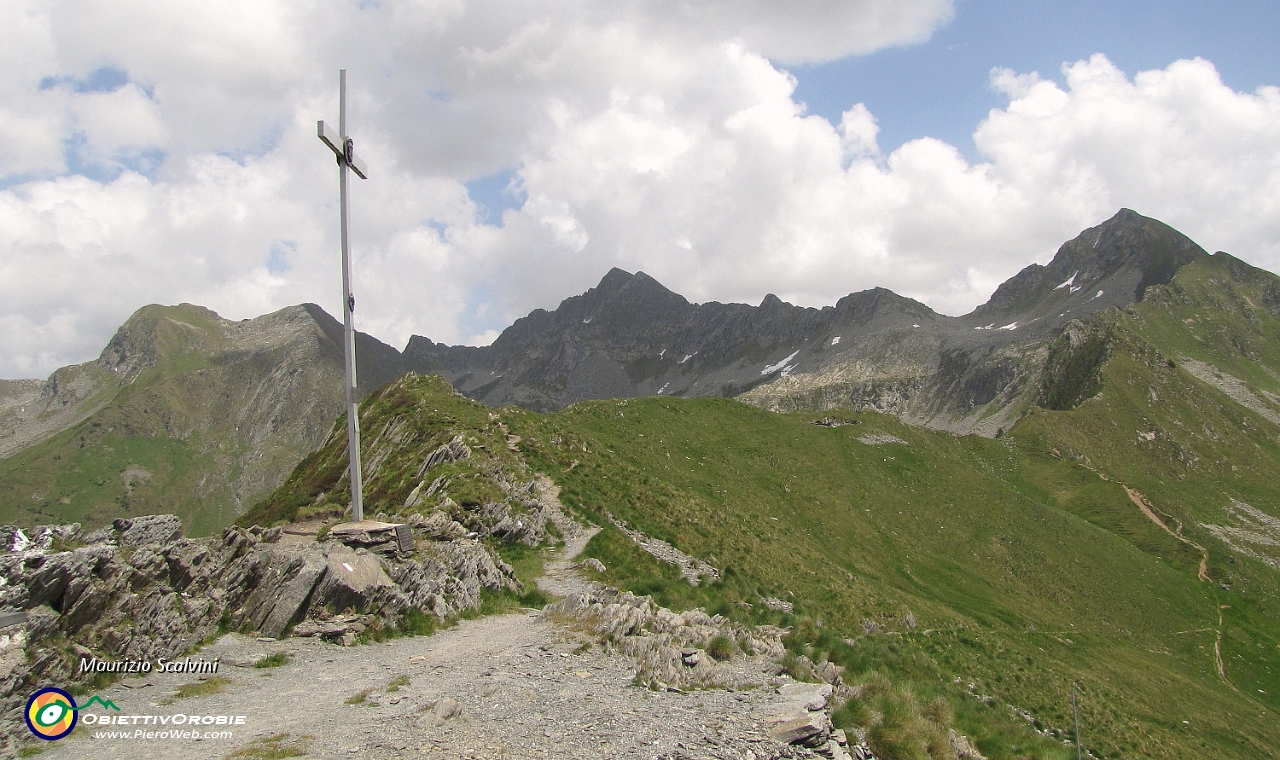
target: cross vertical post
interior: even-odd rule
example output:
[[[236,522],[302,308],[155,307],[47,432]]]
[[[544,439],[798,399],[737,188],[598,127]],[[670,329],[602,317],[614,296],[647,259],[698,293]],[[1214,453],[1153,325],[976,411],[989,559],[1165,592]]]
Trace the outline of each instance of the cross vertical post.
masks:
[[[322,120],[318,122],[317,136],[335,153],[339,170],[340,206],[340,229],[343,293],[345,374],[352,521],[358,522],[363,520],[362,478],[359,423],[357,405],[357,382],[355,362],[355,339],[354,316],[355,300],[353,296],[348,234],[349,220],[348,197],[348,168],[363,180],[367,178],[366,165],[355,155],[353,142],[346,132],[346,69],[340,71],[339,129],[337,134]]]

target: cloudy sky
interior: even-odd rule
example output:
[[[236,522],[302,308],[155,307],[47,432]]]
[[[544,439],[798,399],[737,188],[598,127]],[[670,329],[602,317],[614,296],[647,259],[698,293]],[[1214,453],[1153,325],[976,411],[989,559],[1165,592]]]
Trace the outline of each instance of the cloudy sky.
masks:
[[[0,304],[0,377],[42,377],[58,366],[92,359],[127,315],[146,303],[199,303],[237,320],[309,300],[338,314],[337,169],[314,130],[317,118],[336,123],[338,69],[348,69],[350,129],[371,176],[353,183],[353,240],[359,327],[401,348],[412,333],[451,343],[486,343],[516,317],[592,287],[611,266],[646,271],[689,299],[758,302],[767,293],[815,307],[868,287],[883,285],[952,315],[967,312],[1020,267],[1049,259],[1059,244],[1125,206],[1170,223],[1206,246],[1280,272],[1280,7],[1271,0],[1216,2],[1133,0],[553,0],[5,0],[0,10]]]

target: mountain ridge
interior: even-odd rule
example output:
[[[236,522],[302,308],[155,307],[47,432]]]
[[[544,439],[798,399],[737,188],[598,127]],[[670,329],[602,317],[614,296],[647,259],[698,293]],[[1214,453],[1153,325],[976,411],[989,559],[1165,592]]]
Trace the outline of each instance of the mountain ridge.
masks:
[[[501,547],[476,542],[528,531],[530,479],[551,478],[563,506],[602,529],[586,546],[590,577],[680,607],[785,629],[790,666],[836,664],[859,690],[832,719],[879,746],[895,712],[959,725],[986,756],[1063,760],[1074,711],[1065,696],[1078,690],[1084,743],[1093,756],[1275,757],[1280,703],[1280,511],[1274,479],[1280,468],[1280,278],[1222,252],[1208,256],[1145,218],[1119,216],[1112,232],[1069,242],[1051,264],[1031,270],[985,313],[947,318],[885,290],[863,291],[822,309],[796,307],[769,296],[758,305],[690,304],[649,277],[611,271],[604,286],[529,317],[504,348],[523,362],[501,367],[496,352],[466,352],[476,388],[491,371],[489,400],[522,392],[540,402],[595,390],[655,388],[715,397],[751,383],[741,403],[721,398],[583,400],[550,415],[475,403],[438,378],[407,374],[375,391],[360,407],[369,516],[414,526],[422,539],[485,553]],[[0,507],[35,506],[3,515],[94,519],[167,508],[163,499],[182,492],[209,500],[212,487],[291,466],[288,431],[329,431],[275,491],[237,518],[241,525],[292,522],[316,530],[345,519],[350,483],[344,426],[293,404],[339,390],[335,325],[298,306],[248,323],[219,322],[198,307],[155,307],[111,349],[103,375],[131,377],[102,408],[66,431],[0,462]],[[918,757],[929,722],[917,722],[905,739],[876,754],[886,758]],[[672,552],[714,568],[696,587],[668,563]],[[205,527],[225,517],[206,501],[184,507]],[[141,550],[131,560],[166,575],[171,565]],[[413,358],[376,345],[365,352],[409,367]],[[940,432],[958,421],[997,439]],[[611,321],[638,314],[614,343]],[[0,387],[7,399],[33,390],[31,383]],[[675,648],[669,664],[680,674],[691,663]],[[692,650],[711,657],[705,635]],[[67,374],[53,395],[71,392]]]
[[[671,609],[700,607],[717,614],[785,625],[790,654],[843,665],[846,680],[869,689],[886,677],[917,694],[916,705],[947,698],[986,757],[1072,757],[1072,685],[1078,693],[1083,743],[1093,757],[1274,757],[1280,700],[1280,649],[1275,649],[1280,591],[1280,525],[1275,480],[1280,454],[1280,278],[1224,254],[1197,257],[1166,283],[1145,287],[1142,300],[1073,320],[1041,343],[1041,377],[1060,379],[997,439],[951,435],[870,411],[839,409],[776,413],[721,398],[586,400],[549,415],[481,406],[459,396],[438,378],[407,376],[361,408],[362,425],[381,434],[366,453],[386,464],[368,474],[366,506],[382,519],[401,523],[463,513],[461,498],[484,503],[459,466],[421,472],[449,440],[467,441],[478,451],[524,457],[530,470],[551,476],[563,504],[602,530],[586,547],[594,579],[654,598]],[[242,523],[303,520],[345,504],[344,440],[336,434]],[[1011,330],[985,354],[942,353],[952,396],[1001,392],[967,383],[965,360],[989,360],[1010,348]],[[891,710],[855,697],[835,722],[871,733]],[[1000,737],[967,720],[998,715],[1026,724],[1039,738]],[[672,552],[715,568],[697,587],[684,581]],[[902,743],[876,754],[888,758],[923,757]],[[910,369],[915,346],[908,344],[901,362]],[[673,550],[659,554],[646,548],[658,540]],[[951,336],[989,333],[969,325]]]
[[[1091,324],[1100,311],[1127,308],[1189,263],[1216,259],[1169,226],[1126,209],[1062,245],[1048,265],[1031,264],[997,289],[987,303],[964,316],[949,317],[882,287],[854,292],[823,308],[794,306],[769,293],[758,304],[692,303],[645,273],[611,269],[594,288],[518,319],[488,347],[448,346],[414,335],[403,352],[362,333],[356,337],[361,396],[408,371],[440,374],[463,394],[492,406],[514,404],[538,411],[556,410],[585,399],[656,395],[734,397],[773,411],[847,408],[890,413],[914,425],[995,437],[1035,407],[1070,408],[1091,394],[1107,344]],[[188,521],[205,514],[195,532],[216,529],[281,482],[290,467],[325,438],[342,406],[342,325],[314,303],[294,306],[251,320],[232,322],[201,306],[143,307],[120,328],[96,360],[54,371],[46,381],[5,381],[0,390],[0,519],[33,522],[80,518],[98,511],[149,509],[178,512]],[[100,468],[85,447],[101,453],[111,472],[86,473]],[[1259,271],[1232,257],[1240,276]],[[1258,298],[1280,303],[1265,287]]]
[[[56,371],[38,388],[30,382],[0,405],[0,425],[9,456],[0,460],[0,520],[75,519],[94,526],[111,514],[169,511],[180,515],[196,534],[219,530],[238,514],[275,488],[295,462],[321,442],[343,407],[342,325],[313,303],[289,307],[251,320],[232,322],[201,306],[144,306],[123,324],[96,360]],[[359,390],[364,394],[407,371],[397,350],[361,333],[357,337]]]
[[[758,306],[712,302],[693,304],[644,273],[611,269],[597,286],[549,311],[540,309],[518,320],[487,347],[442,346],[420,336],[411,337],[403,354],[416,371],[439,372],[465,395],[493,406],[513,403],[539,411],[552,411],[587,398],[654,396],[732,396],[773,409],[850,407],[892,413],[917,424],[960,432],[996,435],[1043,395],[1043,367],[1050,346],[1070,325],[1104,310],[1131,306],[1150,286],[1167,283],[1183,265],[1208,258],[1206,251],[1170,226],[1123,208],[1111,218],[1062,245],[1048,265],[1031,264],[997,288],[987,302],[959,318],[940,314],[919,302],[878,287],[850,294],[822,308],[794,306],[769,293]]]

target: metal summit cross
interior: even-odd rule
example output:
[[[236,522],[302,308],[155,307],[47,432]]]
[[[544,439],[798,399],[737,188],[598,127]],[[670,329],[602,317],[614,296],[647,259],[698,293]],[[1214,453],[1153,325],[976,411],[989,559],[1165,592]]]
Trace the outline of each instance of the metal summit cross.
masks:
[[[354,310],[355,302],[351,287],[351,268],[348,239],[348,168],[363,180],[367,178],[366,166],[354,153],[354,145],[346,130],[346,70],[340,70],[340,96],[339,125],[337,134],[322,120],[318,121],[317,136],[336,154],[340,180],[340,229],[343,289],[346,395],[349,460],[352,501],[352,522],[363,521],[362,479],[356,387]]]

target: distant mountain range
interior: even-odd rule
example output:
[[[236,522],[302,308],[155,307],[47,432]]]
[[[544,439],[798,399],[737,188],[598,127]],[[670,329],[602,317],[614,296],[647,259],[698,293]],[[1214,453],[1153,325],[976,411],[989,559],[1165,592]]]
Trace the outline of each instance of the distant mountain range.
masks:
[[[584,399],[644,396],[732,396],[774,410],[850,407],[891,413],[912,424],[993,437],[1033,408],[1069,408],[1090,395],[1106,344],[1093,315],[1130,306],[1192,262],[1220,260],[1273,284],[1268,292],[1280,294],[1280,280],[1221,253],[1211,256],[1175,229],[1126,209],[1063,245],[1049,265],[1031,265],[999,287],[986,304],[962,317],[941,316],[924,305],[881,288],[855,293],[821,309],[792,306],[769,294],[759,305],[691,303],[645,274],[611,270],[594,289],[518,320],[487,347],[445,346],[415,335],[402,352],[364,334],[357,339],[361,393],[367,393],[408,371],[440,374],[462,393],[483,403],[552,411]],[[230,322],[199,306],[143,307],[122,326],[96,361],[57,370],[45,381],[0,381],[0,520],[24,524],[77,520],[92,526],[122,514],[166,511],[180,514],[194,534],[217,530],[276,488],[299,460],[323,441],[342,408],[341,324],[309,303],[243,322]]]
[[[881,288],[850,294],[833,306],[819,309],[794,306],[768,294],[759,306],[715,303],[692,304],[645,274],[611,270],[595,289],[562,302],[553,312],[538,310],[517,321],[487,347],[445,346],[414,336],[403,354],[415,371],[440,373],[463,394],[491,405],[513,404],[547,412],[584,399],[654,395],[691,396],[733,396],[774,409],[848,406],[892,413],[914,424],[991,436],[1042,393],[1049,346],[1068,327],[1075,330],[1094,313],[1138,302],[1149,285],[1167,283],[1181,266],[1209,255],[1182,233],[1127,209],[1062,246],[1048,266],[1031,265],[1002,285],[986,303],[965,317],[944,317],[920,303]]]

